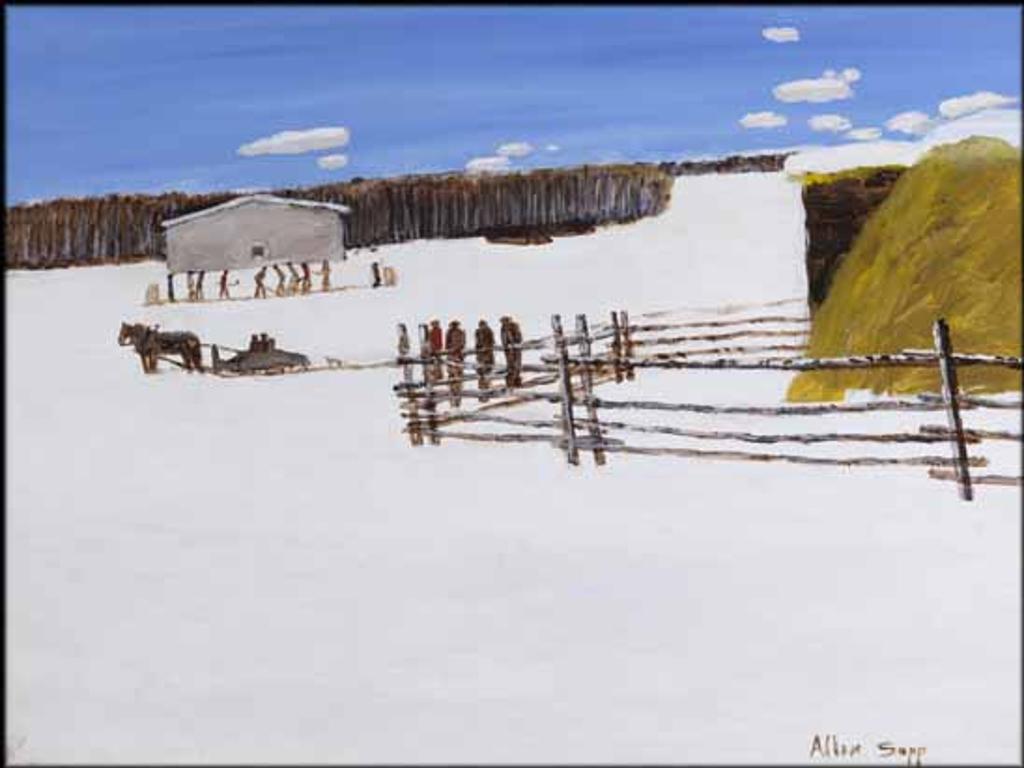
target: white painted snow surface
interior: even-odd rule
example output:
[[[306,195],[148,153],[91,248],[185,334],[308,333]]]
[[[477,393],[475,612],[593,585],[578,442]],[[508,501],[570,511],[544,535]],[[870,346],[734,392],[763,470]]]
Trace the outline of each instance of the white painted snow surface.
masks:
[[[551,313],[587,312],[595,325],[614,308],[640,313],[803,297],[803,222],[798,186],[781,173],[679,178],[670,209],[660,217],[528,249],[469,240],[418,242],[354,253],[339,277],[366,285],[372,258],[398,268],[399,287],[257,302],[141,307],[146,284],[164,281],[160,264],[7,273],[8,733],[19,760],[43,762],[806,762],[815,733],[861,742],[871,759],[880,741],[927,748],[926,763],[1011,762],[1020,760],[1020,493],[1014,488],[979,486],[975,503],[959,502],[954,483],[929,480],[924,468],[842,469],[612,455],[601,469],[585,454],[576,469],[550,446],[457,443],[410,448],[391,388],[400,373],[388,368],[234,380],[187,374],[163,364],[159,375],[145,377],[134,354],[114,343],[121,320],[154,322],[240,348],[254,331],[268,331],[283,349],[373,361],[394,355],[395,323],[459,317],[467,326],[511,312],[529,338],[549,333]],[[779,403],[788,373],[640,371],[633,383],[601,385],[600,395],[714,403]],[[938,414],[770,418],[655,415],[650,422],[747,431],[888,431],[944,422]],[[729,443],[724,447],[822,455],[948,454],[947,446],[754,446]],[[984,443],[992,473],[1020,474],[1019,445]],[[966,425],[1019,430],[1019,412],[970,411]],[[638,435],[632,442],[710,448],[707,442]],[[548,419],[557,406],[537,405],[510,414]],[[773,314],[801,314],[799,301],[771,309]],[[642,422],[633,412],[607,412],[609,418]]]
[[[829,147],[813,147],[790,156],[785,163],[785,171],[794,174],[813,172],[828,173],[864,166],[885,165],[913,165],[930,150],[938,146],[955,143],[974,136],[982,136],[1000,139],[1016,147],[1020,147],[1021,125],[1021,109],[987,109],[955,120],[937,121],[935,126],[921,139],[914,141],[882,139],[877,141],[848,143]]]

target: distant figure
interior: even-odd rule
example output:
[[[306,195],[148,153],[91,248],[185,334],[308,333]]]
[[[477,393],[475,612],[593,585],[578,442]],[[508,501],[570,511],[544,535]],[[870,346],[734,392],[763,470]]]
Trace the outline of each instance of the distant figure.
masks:
[[[428,339],[432,360],[430,374],[432,380],[437,381],[441,379],[442,373],[441,357],[444,350],[444,333],[438,319],[433,319],[430,323],[428,331]]]
[[[229,299],[230,297],[228,289],[228,281],[229,271],[224,269],[220,278],[219,285],[219,299]]]
[[[201,302],[204,298],[203,289],[203,283],[205,275],[205,270],[201,270],[198,274],[198,278],[196,284],[196,300]]]
[[[278,279],[278,283],[275,287],[275,295],[280,297],[285,295],[286,291],[285,286],[286,277],[283,271],[278,264],[274,264],[273,267],[276,273]]]
[[[263,266],[256,273],[255,278],[256,290],[255,288],[254,298],[267,298],[266,289],[264,283],[267,267]]]
[[[494,367],[494,350],[495,338],[492,330],[484,319],[481,319],[475,332],[475,348],[479,388],[483,390],[489,389],[490,385],[489,377]],[[486,396],[481,396],[481,402],[487,400]]]
[[[397,274],[395,269],[390,266],[383,266],[383,279],[385,287],[392,287],[397,285]]]
[[[291,278],[288,284],[287,293],[290,295],[294,295],[299,292],[301,283],[301,278],[293,263],[289,261],[286,264],[290,273]]]
[[[509,388],[522,387],[521,370],[522,351],[519,345],[522,343],[522,335],[518,324],[510,316],[501,316],[501,339],[507,367],[506,376],[506,383]]]
[[[322,291],[330,291],[330,263],[328,259],[325,259],[322,264],[321,272],[322,278]]]
[[[196,291],[194,273],[192,270],[187,270],[187,281],[188,301],[192,302],[196,300]]]
[[[373,280],[372,287],[377,288],[381,286],[382,282],[379,262],[376,261],[371,263],[372,276]]]
[[[460,404],[461,398],[464,354],[466,343],[466,335],[458,320],[451,320],[446,334],[445,343],[448,363],[447,370],[451,395],[450,399],[452,406],[457,408]]]
[[[311,289],[311,271],[307,262],[302,262],[301,265],[302,272],[301,287],[301,292],[305,294],[309,293]]]

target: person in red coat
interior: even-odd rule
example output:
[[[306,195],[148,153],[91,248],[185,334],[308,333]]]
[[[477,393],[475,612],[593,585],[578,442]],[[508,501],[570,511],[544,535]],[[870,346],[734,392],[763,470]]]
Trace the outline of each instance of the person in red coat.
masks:
[[[438,319],[432,319],[428,329],[428,340],[430,351],[432,355],[431,376],[434,381],[440,380],[442,373],[441,357],[444,351],[444,333],[442,328]]]

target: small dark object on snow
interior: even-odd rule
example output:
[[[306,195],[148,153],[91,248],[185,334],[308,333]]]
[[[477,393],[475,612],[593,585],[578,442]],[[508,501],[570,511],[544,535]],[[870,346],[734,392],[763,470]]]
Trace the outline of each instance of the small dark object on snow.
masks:
[[[249,349],[238,354],[228,360],[221,360],[217,346],[213,344],[212,351],[213,368],[215,372],[227,372],[241,374],[264,372],[282,371],[293,368],[307,368],[310,364],[309,358],[302,354],[276,349],[276,341],[265,333],[257,335],[253,334],[250,340]]]

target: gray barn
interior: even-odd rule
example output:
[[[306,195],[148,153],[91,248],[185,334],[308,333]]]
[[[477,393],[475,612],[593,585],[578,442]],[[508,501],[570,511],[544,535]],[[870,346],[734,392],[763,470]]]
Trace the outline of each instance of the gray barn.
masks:
[[[337,261],[346,259],[344,243],[344,217],[352,210],[342,205],[284,198],[268,195],[249,195],[203,210],[162,222],[166,232],[167,266],[170,274],[185,272],[247,269],[275,263]]]

